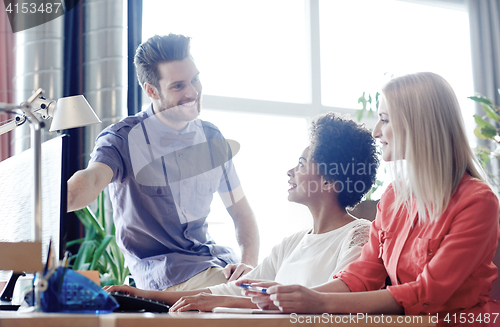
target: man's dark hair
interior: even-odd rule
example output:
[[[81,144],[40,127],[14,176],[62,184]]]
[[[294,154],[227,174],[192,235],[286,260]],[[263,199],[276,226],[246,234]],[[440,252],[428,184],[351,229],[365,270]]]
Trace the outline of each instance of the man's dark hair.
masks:
[[[311,129],[311,143],[310,150],[311,158],[317,163],[319,173],[326,178],[329,182],[334,183],[334,188],[338,194],[338,202],[343,207],[354,207],[371,188],[376,179],[376,174],[379,164],[378,154],[371,132],[363,125],[359,124],[348,118],[330,112],[313,118]]]
[[[137,48],[134,60],[140,85],[144,87],[144,83],[149,82],[160,91],[159,81],[161,78],[158,68],[158,64],[165,62],[169,62],[178,60],[182,60],[190,55],[190,37],[186,37],[182,35],[171,34],[164,36],[155,35],[144,42]]]

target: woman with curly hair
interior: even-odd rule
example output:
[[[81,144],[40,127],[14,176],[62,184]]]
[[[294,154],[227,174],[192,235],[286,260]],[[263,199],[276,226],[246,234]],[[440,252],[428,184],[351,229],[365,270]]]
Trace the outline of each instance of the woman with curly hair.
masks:
[[[458,101],[450,85],[441,76],[431,73],[417,73],[396,78],[388,82],[382,90],[383,94],[378,112],[379,120],[372,134],[381,141],[384,160],[390,162],[395,181],[387,188],[379,203],[377,215],[370,232],[370,238],[359,259],[339,273],[328,283],[311,289],[301,286],[283,286],[267,283],[259,285],[268,287],[269,296],[255,295],[252,299],[264,308],[278,308],[284,312],[307,313],[355,313],[429,315],[437,316],[440,325],[447,326],[458,324],[500,326],[500,302],[492,300],[489,293],[498,271],[492,261],[500,234],[499,223],[499,206],[497,197],[488,185],[467,140]],[[392,284],[381,290],[388,275]]]
[[[245,276],[254,279],[276,281],[285,284],[298,284],[310,287],[323,284],[359,257],[362,247],[367,241],[371,222],[364,219],[358,219],[349,214],[346,209],[357,205],[375,181],[378,159],[374,141],[367,129],[351,120],[329,112],[313,119],[311,130],[311,143],[302,153],[297,165],[288,171],[289,181],[288,200],[308,206],[312,215],[314,228],[293,234],[274,247],[271,254]],[[248,297],[241,297],[241,289],[233,281],[204,289],[178,292],[140,290],[126,286],[112,286],[105,289],[110,292],[119,291],[168,303],[178,302],[172,306],[171,311],[182,311],[191,310],[210,311],[217,306],[245,308],[258,308]]]

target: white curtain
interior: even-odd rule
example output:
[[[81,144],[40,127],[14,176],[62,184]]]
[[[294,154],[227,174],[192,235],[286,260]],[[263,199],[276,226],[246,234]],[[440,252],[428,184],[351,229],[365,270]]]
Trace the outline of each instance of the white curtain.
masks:
[[[467,2],[469,14],[473,69],[474,89],[478,92],[493,100],[498,104],[500,103],[500,97],[498,90],[500,87],[500,0],[470,0]],[[480,105],[476,108],[480,109]]]

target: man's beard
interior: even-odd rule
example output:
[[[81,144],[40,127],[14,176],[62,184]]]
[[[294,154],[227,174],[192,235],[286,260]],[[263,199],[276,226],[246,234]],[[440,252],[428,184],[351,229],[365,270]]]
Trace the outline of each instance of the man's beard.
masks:
[[[169,121],[174,122],[188,122],[196,119],[200,113],[201,109],[201,96],[193,99],[188,99],[182,102],[183,103],[174,104],[168,101],[160,93],[160,99],[162,104],[157,114],[161,115],[161,116]],[[191,103],[189,102],[196,101],[196,109],[194,110],[190,107],[183,107],[182,104]]]

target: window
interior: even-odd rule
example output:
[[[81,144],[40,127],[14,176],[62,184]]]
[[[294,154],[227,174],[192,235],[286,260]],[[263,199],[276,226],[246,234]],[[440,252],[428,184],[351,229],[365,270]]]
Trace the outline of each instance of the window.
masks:
[[[472,75],[468,12],[400,1],[388,0],[353,0],[349,1],[337,0],[319,0],[320,16],[322,99],[324,105],[336,107],[358,108],[357,100],[363,91],[376,92],[384,82],[388,80],[391,74],[396,76],[408,73],[423,71],[434,72],[441,75],[451,84],[459,99],[465,118],[472,118],[474,103],[466,97],[473,95]],[[473,140],[473,119],[465,119],[470,139]]]
[[[143,27],[143,40],[157,34],[181,34],[192,37],[192,54],[200,71],[205,94],[242,98],[301,103],[310,102],[310,86],[307,56],[305,21],[305,7],[304,0],[265,0],[243,1],[221,0],[216,1],[196,0],[183,1],[173,0],[144,0],[143,11],[144,22]]]

